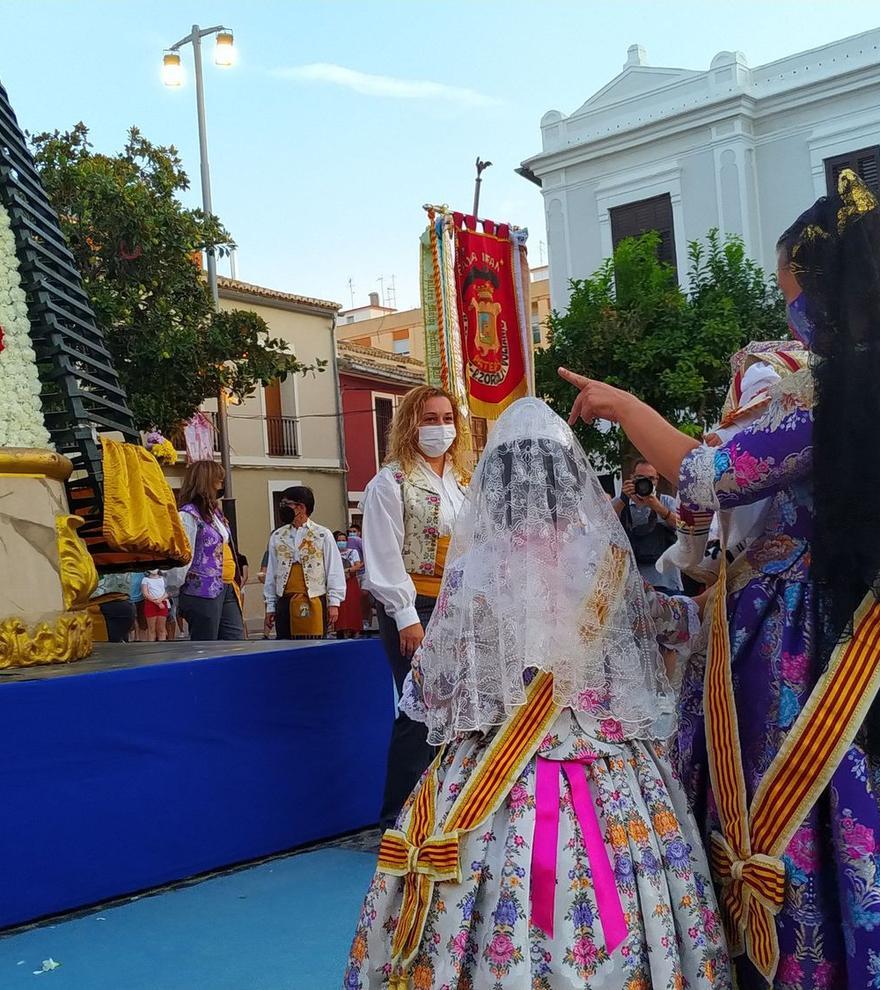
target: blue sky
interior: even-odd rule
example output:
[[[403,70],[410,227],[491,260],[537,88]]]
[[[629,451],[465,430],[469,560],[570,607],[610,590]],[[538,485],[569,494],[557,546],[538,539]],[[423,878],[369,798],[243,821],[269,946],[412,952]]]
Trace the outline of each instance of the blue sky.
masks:
[[[133,123],[156,143],[177,145],[194,185],[188,201],[199,203],[197,138],[190,54],[184,54],[188,85],[168,91],[158,79],[162,51],[192,27],[223,23],[234,29],[240,62],[233,70],[217,69],[206,50],[206,86],[214,207],[239,244],[239,278],[350,305],[348,279],[353,280],[357,305],[395,275],[399,308],[418,305],[417,238],[423,224],[422,203],[432,201],[470,210],[476,154],[495,162],[485,174],[481,215],[530,227],[531,262],[537,264],[545,235],[540,192],[513,172],[521,160],[540,150],[539,120],[548,108],[570,113],[620,71],[630,43],[645,46],[650,64],[704,69],[719,50],[742,49],[752,66],[877,26],[880,12],[874,0],[659,0],[655,2],[571,0],[255,0],[244,2],[196,2],[189,0],[0,0],[0,74],[23,126],[33,132],[87,122],[98,150],[116,151]]]

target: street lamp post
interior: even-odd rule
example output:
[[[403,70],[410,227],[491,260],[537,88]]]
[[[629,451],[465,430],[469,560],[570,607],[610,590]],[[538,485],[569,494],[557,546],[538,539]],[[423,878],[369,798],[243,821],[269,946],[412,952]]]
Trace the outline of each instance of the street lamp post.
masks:
[[[190,44],[193,50],[199,141],[201,186],[203,211],[208,216],[213,215],[207,142],[201,39],[211,35],[217,35],[215,63],[223,67],[233,65],[233,36],[230,30],[221,25],[203,29],[194,24],[191,33],[178,41],[166,53],[163,60],[163,80],[167,86],[180,86],[183,82],[179,51],[183,46]],[[218,406],[217,429],[222,465],[225,472],[226,500],[234,498],[228,430],[228,416],[225,396],[222,391],[217,398]],[[217,275],[216,256],[212,247],[206,250],[208,284],[215,310],[219,310],[219,292]]]

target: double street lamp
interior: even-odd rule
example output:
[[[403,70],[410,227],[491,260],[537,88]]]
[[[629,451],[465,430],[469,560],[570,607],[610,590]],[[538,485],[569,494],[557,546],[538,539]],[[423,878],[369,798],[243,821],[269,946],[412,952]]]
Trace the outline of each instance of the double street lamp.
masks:
[[[185,79],[179,51],[188,43],[193,49],[199,140],[201,183],[203,211],[206,215],[213,215],[208,157],[202,62],[202,39],[216,34],[214,62],[221,67],[231,67],[235,60],[233,32],[220,24],[203,30],[197,25],[193,25],[191,32],[168,49],[163,57],[162,78],[165,85],[173,88],[180,87]],[[225,471],[226,499],[233,498],[233,478],[231,469],[226,398],[222,391],[218,398],[217,432],[222,464]],[[210,246],[207,250],[207,278],[215,309],[219,309],[219,294],[215,252]]]

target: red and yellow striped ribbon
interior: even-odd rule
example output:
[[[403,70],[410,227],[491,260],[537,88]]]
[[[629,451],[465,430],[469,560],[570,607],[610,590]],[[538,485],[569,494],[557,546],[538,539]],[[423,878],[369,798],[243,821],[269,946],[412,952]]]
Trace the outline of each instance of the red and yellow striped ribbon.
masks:
[[[386,831],[380,847],[379,869],[387,874],[405,878],[402,906],[392,942],[392,976],[390,986],[406,990],[408,982],[407,970],[418,950],[430,906],[434,882],[439,881],[460,881],[460,842],[463,835],[479,826],[496,811],[535,752],[559,711],[553,703],[553,678],[549,673],[539,673],[527,688],[526,701],[495,736],[450,810],[439,834],[434,834],[438,757],[425,777],[415,799],[406,834],[398,830]]]
[[[710,776],[722,830],[711,835],[710,854],[715,879],[722,885],[721,906],[733,955],[745,952],[769,983],[773,981],[779,961],[779,947],[774,917],[785,902],[785,869],[781,856],[829,781],[849,747],[880,686],[880,605],[870,593],[855,614],[852,639],[838,644],[827,667],[759,785],[749,812],[733,688],[726,597],[726,562],[723,554],[711,625],[709,655],[704,691],[704,704]]]

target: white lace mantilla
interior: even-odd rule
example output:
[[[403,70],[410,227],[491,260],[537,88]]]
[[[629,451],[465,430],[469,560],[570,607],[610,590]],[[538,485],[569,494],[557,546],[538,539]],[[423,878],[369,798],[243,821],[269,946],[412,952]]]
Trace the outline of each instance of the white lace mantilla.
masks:
[[[675,703],[661,658],[642,582],[627,538],[584,453],[568,426],[541,401],[524,398],[510,407],[498,421],[475,472],[469,494],[454,531],[441,593],[419,656],[430,741],[435,745],[465,731],[483,730],[502,724],[525,699],[524,675],[535,668],[553,673],[555,703],[584,713],[626,738],[666,735]]]

